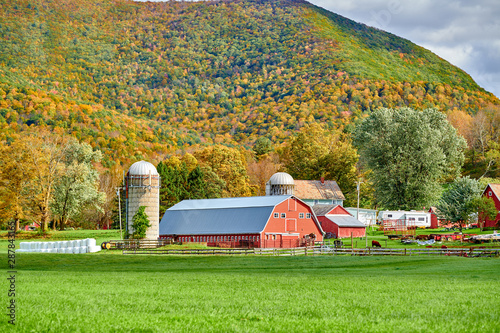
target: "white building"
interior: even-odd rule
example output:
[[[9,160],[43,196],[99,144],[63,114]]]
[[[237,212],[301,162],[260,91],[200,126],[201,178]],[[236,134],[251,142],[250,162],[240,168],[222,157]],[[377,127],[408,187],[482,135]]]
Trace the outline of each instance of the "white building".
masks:
[[[431,215],[429,212],[421,211],[380,211],[378,217],[379,221],[386,225],[388,221],[396,221],[398,220],[405,221],[405,225],[410,226],[430,228],[431,226]]]
[[[376,225],[377,219],[377,211],[373,209],[371,209],[359,208],[359,217],[358,214],[358,208],[356,207],[347,207],[346,210],[352,215],[365,225],[367,226],[371,226]]]

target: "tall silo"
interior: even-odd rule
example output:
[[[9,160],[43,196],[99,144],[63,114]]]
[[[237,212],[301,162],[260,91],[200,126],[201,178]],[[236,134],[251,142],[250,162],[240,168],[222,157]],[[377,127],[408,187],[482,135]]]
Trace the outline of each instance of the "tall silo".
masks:
[[[269,180],[266,184],[266,196],[273,195],[293,195],[295,186],[293,178],[287,173],[283,172],[280,172],[273,174]]]
[[[145,161],[140,161],[135,163],[130,167],[126,177],[127,219],[127,226],[129,234],[133,234],[133,217],[141,206],[146,206],[145,211],[148,217],[151,226],[147,229],[145,239],[157,240],[159,236],[159,203],[160,177],[154,165]]]

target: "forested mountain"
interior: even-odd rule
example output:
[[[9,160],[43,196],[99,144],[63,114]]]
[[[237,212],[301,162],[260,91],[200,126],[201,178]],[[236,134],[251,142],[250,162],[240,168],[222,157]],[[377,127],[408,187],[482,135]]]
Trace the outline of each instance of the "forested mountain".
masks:
[[[319,122],[335,127],[341,123],[348,132],[361,116],[378,107],[409,106],[415,108],[436,107],[444,112],[461,110],[474,115],[479,109],[500,104],[498,99],[478,86],[469,75],[428,51],[402,38],[358,23],[299,0],[262,0],[183,2],[174,1],[149,3],[120,0],[2,0],[0,18],[0,140],[12,140],[13,136],[32,127],[46,127],[61,133],[69,133],[99,149],[105,154],[104,165],[125,164],[141,158],[160,159],[167,153],[192,146],[216,143],[250,145],[263,135],[278,144],[305,124]]]

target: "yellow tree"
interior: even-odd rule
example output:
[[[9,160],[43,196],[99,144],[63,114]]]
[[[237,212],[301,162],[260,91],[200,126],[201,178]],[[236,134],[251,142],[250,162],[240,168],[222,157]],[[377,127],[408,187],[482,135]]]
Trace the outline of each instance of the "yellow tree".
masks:
[[[343,136],[339,130],[329,130],[318,124],[314,123],[306,126],[296,135],[292,137],[286,142],[284,147],[280,152],[280,158],[286,172],[290,173],[293,178],[307,180],[319,179],[322,177],[337,181],[347,200],[348,205],[355,203],[356,191],[356,182],[361,175],[356,168],[359,156],[356,150],[352,145],[349,138]]]
[[[53,134],[43,131],[38,133],[31,133],[25,138],[27,142],[26,146],[27,150],[27,161],[32,164],[34,180],[30,189],[30,195],[32,199],[31,207],[33,211],[39,218],[42,231],[47,231],[50,218],[50,204],[53,194],[55,182],[61,175],[63,168],[63,160],[67,152],[72,146],[68,137]]]
[[[269,154],[261,155],[258,160],[253,160],[248,163],[247,170],[251,185],[257,187],[257,195],[265,195],[265,186],[266,182],[270,179],[272,175],[278,171],[280,167],[279,158],[276,153],[271,153]]]
[[[201,151],[195,152],[194,156],[202,166],[205,165],[211,168],[214,173],[218,175],[219,178],[225,181],[225,187],[223,195],[227,197],[236,197],[251,196],[251,189],[245,166],[246,162],[245,157],[239,150],[224,146],[218,145],[216,146],[207,147]]]
[[[15,231],[19,231],[20,220],[27,218],[28,204],[30,194],[28,190],[33,182],[33,167],[28,161],[28,157],[26,144],[24,140],[18,139],[10,145],[4,143],[0,148],[0,219],[6,221],[15,220]]]

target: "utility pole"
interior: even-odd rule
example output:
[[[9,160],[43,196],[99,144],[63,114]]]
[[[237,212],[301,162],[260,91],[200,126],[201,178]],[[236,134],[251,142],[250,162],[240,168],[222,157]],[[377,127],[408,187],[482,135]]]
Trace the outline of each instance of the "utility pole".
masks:
[[[123,238],[122,233],[122,229],[121,212],[121,206],[120,187],[119,187],[115,190],[117,190],[117,194],[119,203],[119,216],[120,234],[120,240],[124,239]]]
[[[359,212],[360,194],[360,185],[364,182],[358,181],[357,184],[357,215],[356,217],[358,221],[360,221],[359,216]],[[368,248],[367,232],[368,230],[365,224],[365,248]]]

